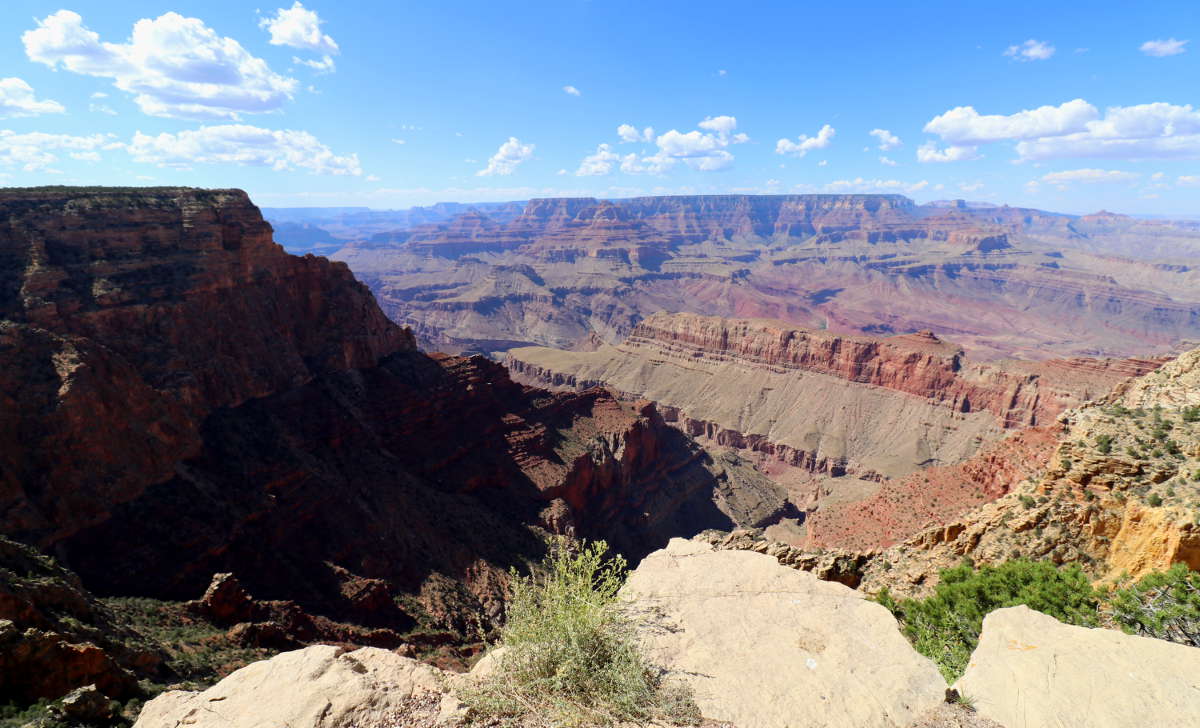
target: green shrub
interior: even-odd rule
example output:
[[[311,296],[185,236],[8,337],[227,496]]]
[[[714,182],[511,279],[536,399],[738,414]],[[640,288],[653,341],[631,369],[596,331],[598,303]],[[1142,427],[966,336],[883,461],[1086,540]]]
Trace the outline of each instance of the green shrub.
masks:
[[[984,616],[995,609],[1023,604],[1069,624],[1093,626],[1097,624],[1098,594],[1077,565],[1059,569],[1050,563],[1017,559],[995,567],[985,566],[977,570],[965,565],[943,570],[934,594],[922,600],[907,599],[897,603],[885,589],[876,599],[891,610],[917,651],[933,660],[948,682],[954,682],[963,672],[978,641]]]
[[[1183,408],[1182,413],[1182,421],[1189,423],[1200,422],[1200,405],[1188,406]]]
[[[1148,574],[1135,585],[1115,591],[1108,607],[1114,619],[1126,632],[1175,642],[1200,648],[1200,573],[1190,570],[1186,564],[1177,563],[1168,571]]]
[[[1096,447],[1099,452],[1103,454],[1110,454],[1113,446],[1113,435],[1101,434],[1095,438]]]
[[[1019,496],[1019,500],[1026,509],[1032,509],[1036,504],[1036,500],[1030,495],[1023,494]]]
[[[1151,493],[1147,499],[1147,504],[1153,507],[1158,507],[1162,505],[1163,501],[1162,497],[1156,493]]]
[[[657,719],[690,724],[698,723],[699,713],[686,688],[680,684],[666,684],[639,653],[632,624],[619,608],[617,593],[624,579],[626,561],[621,557],[606,558],[607,546],[603,541],[582,544],[576,549],[557,541],[542,567],[526,578],[512,572],[511,596],[499,643],[505,650],[493,675],[463,696],[475,717],[483,722],[498,720],[522,725],[575,726],[641,722]]]

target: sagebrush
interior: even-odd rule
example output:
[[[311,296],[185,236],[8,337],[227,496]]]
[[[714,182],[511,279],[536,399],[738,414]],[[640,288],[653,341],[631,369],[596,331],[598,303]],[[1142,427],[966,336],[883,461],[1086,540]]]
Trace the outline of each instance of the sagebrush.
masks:
[[[554,543],[544,563],[528,577],[513,572],[510,600],[498,645],[502,649],[495,672],[464,695],[474,717],[522,725],[581,726],[664,720],[680,724],[694,723],[699,715],[684,685],[665,682],[640,654],[631,622],[622,612],[616,595],[625,578],[626,562],[621,556],[607,557],[608,547],[603,541],[574,545],[563,540]]]

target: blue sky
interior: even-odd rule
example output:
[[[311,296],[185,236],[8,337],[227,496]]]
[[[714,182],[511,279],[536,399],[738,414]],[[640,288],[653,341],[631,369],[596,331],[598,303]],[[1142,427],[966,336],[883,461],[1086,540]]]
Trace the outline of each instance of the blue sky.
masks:
[[[738,192],[901,192],[921,201],[959,197],[1077,212],[1107,209],[1132,213],[1200,215],[1200,17],[1193,2],[1116,3],[960,2],[819,4],[815,3],[473,2],[269,1],[256,8],[234,0],[6,1],[0,8],[0,185],[71,184],[242,186],[262,205],[358,205],[398,207],[442,201],[507,200],[552,195],[704,194]]]

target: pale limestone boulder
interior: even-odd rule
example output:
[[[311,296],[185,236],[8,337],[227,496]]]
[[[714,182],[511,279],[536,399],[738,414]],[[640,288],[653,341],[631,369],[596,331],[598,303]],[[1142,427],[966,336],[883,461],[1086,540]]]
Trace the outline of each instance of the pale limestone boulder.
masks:
[[[946,685],[933,663],[913,650],[887,609],[849,588],[780,565],[773,557],[746,551],[716,551],[709,544],[673,538],[667,548],[651,554],[632,573],[622,590],[650,661],[691,685],[698,705],[705,717],[747,728],[903,728],[944,702]]]
[[[1200,649],[1105,629],[1091,629],[1063,624],[1056,619],[1023,606],[995,610],[985,617],[980,641],[966,671],[956,685],[961,693],[972,698],[979,713],[1011,728],[1124,728],[1200,726]]]
[[[454,707],[442,694],[443,676],[440,670],[379,648],[362,648],[347,653],[334,646],[320,645],[277,655],[269,660],[256,662],[238,670],[204,692],[170,691],[146,703],[133,728],[345,728],[380,725],[387,719],[412,710],[415,700],[427,706],[433,715],[450,722]]]

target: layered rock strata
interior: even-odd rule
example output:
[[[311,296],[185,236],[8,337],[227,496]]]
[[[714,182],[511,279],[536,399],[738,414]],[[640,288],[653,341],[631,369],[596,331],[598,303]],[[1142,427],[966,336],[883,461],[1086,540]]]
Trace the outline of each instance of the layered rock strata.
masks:
[[[602,390],[553,394],[513,384],[502,367],[481,358],[431,357],[416,351],[410,334],[388,320],[343,263],[286,255],[243,192],[167,188],[144,190],[48,188],[0,192],[0,531],[57,555],[94,593],[188,599],[203,592],[213,574],[231,572],[260,600],[291,600],[311,614],[382,629],[409,630],[418,616],[456,629],[498,615],[507,569],[542,554],[541,530],[607,539],[635,558],[677,534],[722,525],[766,523],[787,509],[783,492],[744,461],[713,458],[664,422],[650,403],[621,403]]]
[[[961,349],[926,332],[879,339],[847,336],[792,327],[780,322],[746,319],[724,319],[686,314],[655,314],[637,326],[626,342],[589,352],[566,352],[538,347],[510,350],[505,363],[520,381],[567,390],[598,385],[654,401],[686,432],[721,445],[746,449],[814,472],[900,478],[926,466],[955,464],[973,455],[981,443],[997,439],[1005,430],[1050,423],[1061,411],[1108,392],[1116,383],[1158,367],[1160,360],[1054,360],[1043,362],[975,363],[966,358]]]
[[[1101,228],[1066,216],[1012,208],[918,207],[906,198],[892,195],[729,196],[635,198],[609,201],[586,198],[530,200],[516,216],[472,209],[453,219],[420,226],[350,242],[333,256],[346,262],[374,289],[389,317],[411,326],[423,346],[437,350],[498,352],[526,344],[570,349],[593,335],[610,344],[624,339],[642,319],[659,310],[723,316],[775,318],[799,326],[852,334],[902,333],[929,329],[955,339],[976,357],[1128,356],[1167,351],[1184,339],[1200,339],[1200,301],[1195,294],[1200,269],[1177,262],[1171,250],[1200,250],[1200,231],[1169,224]]]

